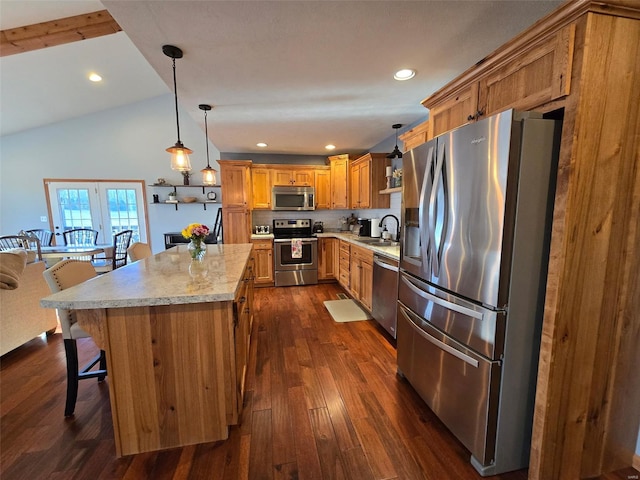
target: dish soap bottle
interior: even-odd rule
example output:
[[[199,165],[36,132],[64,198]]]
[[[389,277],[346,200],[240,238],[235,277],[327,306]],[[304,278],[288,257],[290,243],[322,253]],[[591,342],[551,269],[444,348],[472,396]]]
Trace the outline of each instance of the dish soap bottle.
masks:
[[[383,228],[381,236],[383,240],[388,240],[391,238],[391,234],[387,231],[386,224]]]

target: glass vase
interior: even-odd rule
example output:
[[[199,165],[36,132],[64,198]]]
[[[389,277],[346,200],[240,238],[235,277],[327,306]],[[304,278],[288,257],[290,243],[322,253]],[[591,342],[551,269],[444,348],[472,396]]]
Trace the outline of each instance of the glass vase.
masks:
[[[192,239],[188,245],[188,250],[190,254],[192,260],[202,261],[206,253],[206,244],[203,239]]]

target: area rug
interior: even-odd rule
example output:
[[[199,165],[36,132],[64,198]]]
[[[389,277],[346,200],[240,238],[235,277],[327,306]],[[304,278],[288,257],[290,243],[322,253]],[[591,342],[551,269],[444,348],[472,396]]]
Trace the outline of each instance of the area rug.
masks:
[[[354,300],[350,299],[343,299],[341,300],[337,300],[325,301],[323,302],[335,322],[343,323],[348,322],[368,320],[372,318],[368,313],[358,306]]]

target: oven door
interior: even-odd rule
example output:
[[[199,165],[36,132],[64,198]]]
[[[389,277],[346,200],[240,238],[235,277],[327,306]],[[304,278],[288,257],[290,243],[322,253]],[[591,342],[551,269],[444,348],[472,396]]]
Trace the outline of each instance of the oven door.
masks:
[[[275,255],[275,270],[274,274],[275,286],[289,286],[318,284],[317,255],[317,238],[305,238],[300,240],[284,239],[278,239],[274,240]]]
[[[305,238],[301,239],[274,239],[275,257],[275,271],[308,270],[317,270],[317,238]],[[298,240],[300,245],[298,248]]]

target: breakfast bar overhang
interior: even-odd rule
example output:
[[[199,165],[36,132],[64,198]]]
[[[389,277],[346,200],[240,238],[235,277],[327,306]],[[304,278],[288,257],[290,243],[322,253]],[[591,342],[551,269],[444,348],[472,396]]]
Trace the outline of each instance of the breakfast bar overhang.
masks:
[[[117,457],[126,455],[227,439],[229,425],[236,424],[242,407],[242,398],[253,314],[253,258],[251,244],[209,245],[207,254],[202,262],[191,262],[186,245],[176,247],[52,295],[40,300],[43,307],[75,310],[78,324],[91,334],[97,346],[106,351],[109,389]]]

